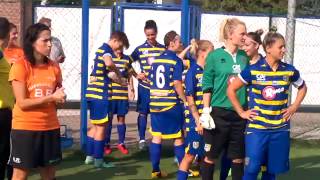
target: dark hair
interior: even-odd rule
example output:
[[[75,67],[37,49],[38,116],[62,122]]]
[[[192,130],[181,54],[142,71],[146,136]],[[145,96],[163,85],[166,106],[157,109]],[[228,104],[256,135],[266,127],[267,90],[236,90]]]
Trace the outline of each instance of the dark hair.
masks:
[[[264,31],[261,29],[259,29],[254,32],[249,32],[247,35],[247,36],[256,42],[260,45],[262,44],[261,38],[261,34],[262,35]]]
[[[114,39],[118,41],[122,42],[125,48],[128,49],[130,45],[129,42],[129,41],[126,34],[123,32],[119,31],[116,31],[112,32],[112,33],[110,37],[110,41],[112,39]]]
[[[166,48],[167,47],[170,45],[170,42],[174,41],[175,38],[178,34],[174,31],[170,31],[167,33],[166,34],[164,38],[164,42]]]
[[[153,20],[147,20],[145,24],[144,30],[149,29],[154,29],[156,33],[157,31],[157,26],[155,21]]]
[[[268,32],[264,38],[262,45],[265,52],[266,52],[266,48],[272,46],[276,41],[276,40],[280,39],[285,40],[283,36],[279,33],[275,32],[277,31],[277,28],[276,27],[272,27],[269,32]]]
[[[50,29],[49,27],[45,25],[40,23],[36,23],[28,27],[28,28],[24,37],[23,46],[24,53],[27,60],[33,65],[35,65],[35,62],[36,60],[34,56],[34,50],[33,43],[39,38],[39,34],[43,31],[48,30],[46,31],[50,31]],[[45,63],[48,63],[48,60],[49,59],[45,58]]]
[[[4,17],[0,17],[0,39],[4,39],[7,38],[10,30],[9,26],[10,26],[8,19]]]
[[[15,24],[11,23],[9,23],[9,28],[11,32],[12,29],[16,29],[17,27]]]

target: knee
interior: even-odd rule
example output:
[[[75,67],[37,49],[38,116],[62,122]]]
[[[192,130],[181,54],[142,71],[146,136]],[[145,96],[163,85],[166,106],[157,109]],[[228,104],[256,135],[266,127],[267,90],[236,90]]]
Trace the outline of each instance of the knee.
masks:
[[[125,117],[121,116],[118,116],[118,124],[125,124]]]
[[[195,156],[191,154],[185,154],[184,159],[185,157],[186,161],[190,163],[194,160]]]
[[[183,138],[179,138],[175,139],[175,143],[174,141],[175,146],[179,146],[184,144]]]
[[[152,143],[159,144],[161,144],[161,140],[162,140],[161,136],[153,136],[152,139]]]

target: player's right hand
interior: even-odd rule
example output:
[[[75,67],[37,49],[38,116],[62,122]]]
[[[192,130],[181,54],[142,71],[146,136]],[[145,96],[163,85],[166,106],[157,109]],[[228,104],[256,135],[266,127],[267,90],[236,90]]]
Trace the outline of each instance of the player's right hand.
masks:
[[[203,108],[203,111],[199,119],[201,126],[205,129],[211,130],[215,128],[215,124],[213,119],[210,114],[211,110],[212,109],[208,107],[204,107],[206,108]]]
[[[239,114],[241,118],[251,121],[253,121],[256,116],[258,116],[258,112],[257,114],[256,110],[252,109],[248,109],[250,110],[244,111],[243,112]]]
[[[143,72],[142,72],[138,74],[137,77],[138,80],[146,81],[147,78],[145,73]]]

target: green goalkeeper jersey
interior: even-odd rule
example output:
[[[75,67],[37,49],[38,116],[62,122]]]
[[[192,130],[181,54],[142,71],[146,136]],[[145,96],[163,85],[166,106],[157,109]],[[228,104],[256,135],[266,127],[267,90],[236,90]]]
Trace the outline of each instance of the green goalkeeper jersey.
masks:
[[[203,75],[202,88],[203,92],[205,93],[209,92],[212,93],[211,100],[211,107],[221,107],[226,109],[233,110],[233,107],[227,96],[226,92],[228,86],[243,69],[245,68],[249,61],[249,59],[246,54],[243,50],[238,50],[236,55],[232,56],[224,47],[217,49],[210,53],[207,57]],[[237,91],[237,95],[241,104],[244,108],[246,105],[246,87],[243,87]]]

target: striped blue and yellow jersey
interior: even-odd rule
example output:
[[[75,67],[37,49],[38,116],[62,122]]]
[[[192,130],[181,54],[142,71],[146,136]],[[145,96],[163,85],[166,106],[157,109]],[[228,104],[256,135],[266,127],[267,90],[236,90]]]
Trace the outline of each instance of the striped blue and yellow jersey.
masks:
[[[249,100],[249,109],[253,109],[258,112],[258,116],[255,117],[254,120],[248,123],[248,130],[286,130],[290,128],[289,121],[284,120],[282,111],[287,108],[288,104],[288,100],[289,88],[291,84],[299,88],[304,85],[304,80],[302,80],[300,76],[299,71],[294,68],[294,66],[281,62],[280,63],[277,70],[273,71],[264,58],[262,58],[255,64],[247,66],[239,75],[239,78],[246,84],[248,84],[251,91],[249,94],[250,95]]]
[[[131,65],[132,61],[131,57],[127,55],[122,55],[124,56],[120,57],[113,58],[113,61],[116,66],[120,72],[122,77],[128,78],[128,71],[132,68]],[[112,83],[112,100],[128,100],[128,86],[123,86],[117,83],[113,82]]]
[[[185,82],[185,90],[186,96],[192,96],[194,99],[196,107],[200,115],[201,115],[203,108],[203,99],[202,84],[203,72],[203,68],[197,64],[193,64],[189,70],[186,75]],[[196,124],[195,120],[192,115],[188,107],[185,111],[185,127],[187,131],[191,129],[195,129],[196,128]]]
[[[184,63],[183,66],[184,64],[183,75],[183,80],[184,80],[186,75],[188,71],[191,67],[192,66],[194,65],[196,61],[195,61],[193,57],[189,56],[188,55],[187,59],[184,59]],[[185,87],[185,84],[184,85]]]
[[[159,56],[155,58],[151,66],[151,70],[149,76],[150,82],[151,80],[150,87],[150,112],[161,112],[169,110],[181,101],[176,92],[174,86],[174,80],[182,81],[183,64],[182,60],[178,57],[174,51],[167,50]]]
[[[139,46],[132,52],[131,56],[133,60],[134,61],[138,61],[140,65],[140,70],[145,73],[147,77],[149,76],[149,72],[151,68],[151,65],[154,59],[158,56],[163,52],[165,51],[165,46],[158,43],[155,46],[151,45],[146,41],[145,43]],[[139,81],[139,84],[143,86],[144,87],[149,89],[150,85],[149,83],[143,81]]]
[[[90,82],[92,81],[89,82],[86,90],[86,96],[87,100],[104,100],[108,99],[108,86],[110,83],[110,81],[107,75],[108,74],[108,70],[103,59],[106,56],[114,57],[113,51],[109,45],[105,43],[96,51],[96,56],[94,60],[93,70],[92,71],[89,77],[93,77],[97,80]]]

